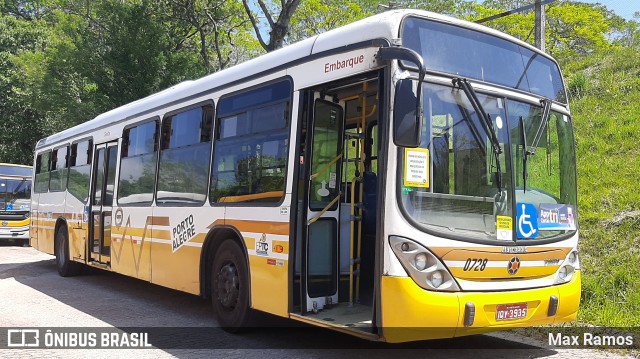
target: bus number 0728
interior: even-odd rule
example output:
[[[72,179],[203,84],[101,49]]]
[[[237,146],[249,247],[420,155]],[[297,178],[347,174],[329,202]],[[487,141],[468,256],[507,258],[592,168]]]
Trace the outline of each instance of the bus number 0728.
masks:
[[[485,270],[488,259],[482,259],[468,258],[465,263],[463,270],[466,271],[483,271]]]

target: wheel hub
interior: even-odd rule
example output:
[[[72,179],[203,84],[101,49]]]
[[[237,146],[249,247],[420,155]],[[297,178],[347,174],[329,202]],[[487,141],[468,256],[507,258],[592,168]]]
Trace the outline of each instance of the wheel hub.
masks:
[[[237,302],[239,294],[239,279],[237,269],[232,263],[229,263],[220,268],[218,275],[218,283],[217,290],[219,302],[226,308],[233,309]]]

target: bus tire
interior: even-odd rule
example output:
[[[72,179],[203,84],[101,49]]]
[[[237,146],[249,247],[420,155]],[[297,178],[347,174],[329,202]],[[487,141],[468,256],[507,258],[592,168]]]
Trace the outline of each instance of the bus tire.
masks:
[[[212,293],[212,303],[214,312],[219,324],[224,330],[232,333],[236,333],[242,331],[250,321],[251,311],[249,307],[249,285],[248,270],[244,254],[239,245],[234,240],[225,240],[220,246],[216,252],[213,262],[211,275]]]
[[[21,246],[24,247],[30,247],[30,245],[29,238],[26,238],[21,240]]]
[[[79,274],[82,268],[82,265],[83,264],[71,261],[69,253],[69,245],[67,235],[64,227],[62,227],[56,231],[55,244],[55,249],[56,265],[58,272],[60,276],[65,277],[74,276]]]

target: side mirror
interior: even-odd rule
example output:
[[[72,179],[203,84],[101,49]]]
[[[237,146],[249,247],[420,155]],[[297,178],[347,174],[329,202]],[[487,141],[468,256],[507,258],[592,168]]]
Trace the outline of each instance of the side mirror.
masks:
[[[420,91],[414,91],[414,87],[415,81],[408,79],[404,79],[397,82],[394,104],[393,125],[394,131],[394,135],[393,139],[395,144],[399,146],[414,148],[420,146],[422,121],[422,104]],[[422,86],[420,83],[418,87]]]
[[[395,97],[393,122],[394,130],[394,143],[399,146],[410,147],[418,147],[420,143],[423,107],[422,92],[422,85],[426,72],[421,55],[411,49],[400,47],[384,47],[379,50],[377,57],[381,60],[401,60],[411,62],[415,64],[419,72],[419,77],[416,92],[413,88],[414,80],[406,79],[398,81]]]

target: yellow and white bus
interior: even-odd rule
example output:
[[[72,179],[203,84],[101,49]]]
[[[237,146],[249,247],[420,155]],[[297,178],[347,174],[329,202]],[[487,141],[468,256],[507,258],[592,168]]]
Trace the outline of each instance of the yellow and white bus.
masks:
[[[4,163],[0,163],[0,240],[5,240],[12,241],[23,246],[28,246],[29,242],[30,208],[31,184],[32,168],[28,166]]]
[[[396,342],[465,335],[503,328],[574,321],[580,300],[580,269],[577,251],[576,165],[572,121],[560,69],[552,58],[520,40],[479,25],[423,11],[392,10],[322,34],[195,81],[189,81],[124,106],[39,141],[35,150],[31,245],[54,256],[61,276],[76,275],[82,266],[98,267],[211,299],[220,326],[232,330],[246,326],[255,310],[341,331],[369,339]]]

